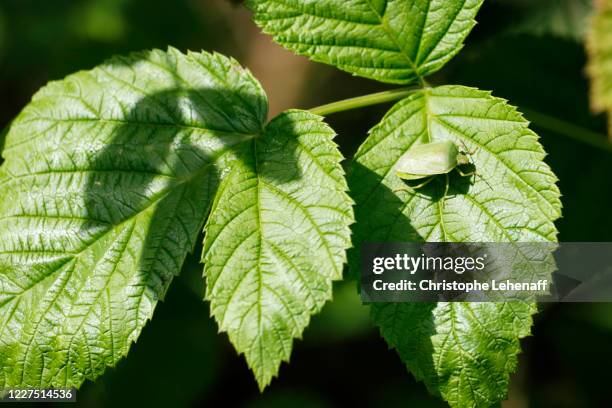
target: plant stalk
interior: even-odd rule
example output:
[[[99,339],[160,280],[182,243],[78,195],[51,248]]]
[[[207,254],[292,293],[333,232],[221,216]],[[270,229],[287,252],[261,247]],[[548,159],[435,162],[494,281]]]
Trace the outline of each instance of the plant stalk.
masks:
[[[310,112],[318,115],[325,116],[330,114],[369,106],[379,104],[390,102],[402,99],[421,87],[404,87],[386,91],[380,92],[342,100],[323,105],[309,109]]]
[[[544,114],[527,108],[521,108],[521,110],[534,125],[541,128],[558,134],[599,149],[612,153],[612,145],[607,138],[597,132],[584,128],[549,115]],[[395,89],[351,98],[342,100],[319,106],[309,109],[309,111],[317,115],[326,116],[331,114],[360,108],[394,101],[402,99],[406,97],[415,91],[424,88],[418,87],[404,87]]]
[[[558,118],[525,108],[521,108],[527,119],[531,121],[534,125],[541,128],[575,140],[599,149],[612,153],[612,145],[605,136],[599,133],[565,121]]]

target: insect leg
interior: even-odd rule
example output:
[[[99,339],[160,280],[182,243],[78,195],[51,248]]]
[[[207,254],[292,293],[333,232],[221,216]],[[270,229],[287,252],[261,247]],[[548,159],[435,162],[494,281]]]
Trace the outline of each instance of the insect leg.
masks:
[[[468,172],[462,172],[457,166],[457,170],[459,174],[463,177],[468,177],[473,175],[479,177],[481,181],[482,181],[492,190],[493,190],[492,186],[486,181],[486,179],[481,176],[476,170]]]
[[[445,199],[448,193],[449,187],[449,176],[447,172],[445,175],[445,190],[443,198]]]
[[[442,200],[441,204],[441,208],[444,208],[446,199],[448,194],[449,186],[450,182],[449,179],[449,175],[447,172],[445,175],[445,188],[443,197],[440,199]]]
[[[479,177],[491,190],[493,190],[492,186],[487,182],[485,178],[483,178],[480,174],[476,173],[474,174]]]
[[[434,178],[435,177],[429,177],[426,181],[422,182],[422,183],[415,186],[412,186],[413,189],[419,189],[425,186],[431,182]]]
[[[401,191],[405,191],[413,193],[416,190],[421,188],[425,186],[431,182],[434,178],[435,177],[429,177],[428,179],[421,183],[417,185],[413,186],[407,186],[399,189],[393,190],[393,194],[394,193]]]
[[[464,177],[468,177],[474,175],[478,177],[492,190],[492,188],[490,184],[475,170],[467,172],[463,172],[458,166],[456,169],[461,176]],[[476,152],[478,148],[475,148],[472,152],[468,151],[467,152],[467,147],[463,140],[461,140],[461,142],[466,150],[467,153],[471,156]],[[473,160],[471,160],[471,164],[474,165]]]
[[[476,175],[476,171],[475,170],[467,172],[464,172],[458,167],[456,168],[459,174],[463,177],[469,177],[473,175]]]

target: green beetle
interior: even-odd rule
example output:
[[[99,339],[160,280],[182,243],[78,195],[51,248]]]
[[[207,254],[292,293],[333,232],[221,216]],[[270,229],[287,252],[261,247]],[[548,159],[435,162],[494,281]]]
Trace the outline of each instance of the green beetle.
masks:
[[[422,187],[431,181],[435,175],[446,174],[448,179],[448,173],[450,173],[455,167],[461,176],[467,177],[475,174],[474,170],[466,173],[461,171],[457,166],[471,164],[467,152],[460,151],[456,144],[448,140],[417,145],[411,148],[401,156],[396,165],[395,170],[398,177],[405,180],[417,180],[429,177],[429,179],[416,186],[412,186],[413,189]]]

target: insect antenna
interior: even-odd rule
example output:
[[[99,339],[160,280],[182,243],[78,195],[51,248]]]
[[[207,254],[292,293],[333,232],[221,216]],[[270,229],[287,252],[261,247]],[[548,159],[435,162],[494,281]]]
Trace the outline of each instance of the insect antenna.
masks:
[[[492,191],[493,189],[492,187],[486,179],[479,174],[480,173],[475,172],[474,174],[480,178],[480,180],[482,180]]]
[[[464,141],[463,139],[459,139],[464,148],[464,152],[468,154],[470,157],[471,160],[471,156],[476,152],[478,148],[477,147],[472,151],[468,150],[467,146]]]
[[[470,152],[467,147],[463,139],[459,139],[464,148],[466,153],[469,155],[471,163],[475,168],[476,166],[472,158],[472,155],[476,152],[478,148],[477,147],[472,151]],[[478,176],[492,191],[493,189],[489,182],[483,177],[475,170],[474,171],[474,175]]]

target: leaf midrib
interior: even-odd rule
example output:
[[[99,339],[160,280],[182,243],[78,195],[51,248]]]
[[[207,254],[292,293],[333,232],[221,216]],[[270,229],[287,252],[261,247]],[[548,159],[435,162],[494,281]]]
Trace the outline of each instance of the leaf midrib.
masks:
[[[78,123],[89,123],[110,124],[122,126],[136,126],[158,128],[180,129],[223,137],[224,136],[242,136],[246,138],[251,138],[259,136],[259,132],[253,133],[246,133],[238,131],[230,131],[222,129],[217,129],[193,125],[182,124],[146,122],[144,121],[137,121],[103,118],[63,118],[59,119],[55,118],[38,116],[34,119],[19,122],[19,127],[33,122],[46,121],[53,123],[67,123],[71,124]],[[45,135],[43,131],[33,137],[5,146],[2,153],[4,154],[36,140]]]
[[[371,23],[367,22],[350,20],[326,15],[322,15],[306,12],[303,8],[298,8],[288,3],[274,1],[286,7],[290,8],[303,15],[319,18],[325,20],[329,20],[358,25],[376,26],[381,27],[396,48],[395,52],[396,52],[404,58],[418,79],[422,79],[415,64],[407,53],[400,44],[394,32],[388,25],[383,15],[380,15],[372,4],[370,0],[365,0],[365,2],[372,11],[378,20],[378,23]],[[372,67],[354,66],[361,68],[370,68]],[[352,66],[347,64],[341,64],[344,66]],[[287,43],[288,41],[283,40],[282,42]],[[383,50],[386,51],[392,52],[392,50]],[[406,69],[402,67],[397,69]],[[264,20],[268,22],[272,20]],[[293,16],[293,18],[300,16]]]
[[[53,270],[49,271],[47,275],[42,279],[33,283],[21,292],[16,294],[9,300],[4,302],[0,308],[4,307],[13,300],[21,297],[35,287],[53,276],[64,268],[68,264],[76,260],[103,238],[121,228],[126,224],[137,218],[151,208],[156,205],[179,187],[189,183],[206,173],[209,167],[215,166],[216,162],[231,151],[236,146],[246,141],[242,141],[221,151],[214,159],[208,162],[197,171],[194,172],[187,178],[169,186],[170,187],[158,193],[157,196],[139,211],[131,215],[117,224],[114,225],[101,235],[95,238],[78,252],[72,253],[67,257],[66,261]],[[17,254],[23,251],[16,251]],[[43,253],[47,251],[40,251]]]
[[[366,0],[366,2],[372,11],[379,19],[381,28],[385,31],[390,40],[392,41],[406,61],[410,66],[417,78],[422,81],[422,77],[419,72],[418,68],[415,63],[401,44],[396,36],[395,32],[391,28],[388,24],[386,18],[385,20],[385,15],[380,15],[371,2],[371,0]],[[385,11],[386,11],[388,0],[385,3]]]

